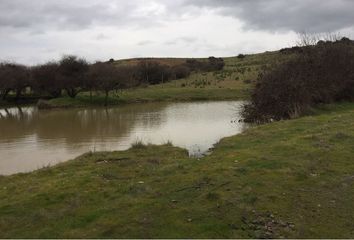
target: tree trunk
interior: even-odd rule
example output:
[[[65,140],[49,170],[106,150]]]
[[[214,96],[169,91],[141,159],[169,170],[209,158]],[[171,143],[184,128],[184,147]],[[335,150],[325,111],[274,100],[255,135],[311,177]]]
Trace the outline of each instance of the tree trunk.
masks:
[[[2,96],[2,100],[5,100],[8,95],[10,91],[11,90],[6,89],[8,90],[5,90]]]
[[[19,100],[19,99],[21,96],[22,89],[18,89],[17,88],[16,93],[15,101]]]
[[[68,96],[72,98],[75,98],[79,92],[80,91],[78,91],[73,88],[69,89],[66,89]]]
[[[61,90],[54,90],[50,92],[50,94],[53,98],[57,98],[61,97]]]
[[[109,91],[105,91],[105,102],[104,106],[107,107],[108,103],[108,101]]]

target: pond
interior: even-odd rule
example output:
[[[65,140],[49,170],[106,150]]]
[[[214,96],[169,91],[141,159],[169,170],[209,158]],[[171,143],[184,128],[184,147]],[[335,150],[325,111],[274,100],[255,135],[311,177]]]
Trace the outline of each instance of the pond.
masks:
[[[245,128],[244,124],[239,122],[240,116],[240,108],[244,102],[232,101],[224,101],[220,102],[156,103],[132,104],[108,108],[39,110],[35,107],[31,107],[0,109],[0,175],[7,175],[22,172],[29,172],[47,166],[51,166],[74,158],[86,152],[124,150],[130,148],[132,143],[138,141],[154,144],[162,144],[170,142],[175,146],[186,148],[191,156],[199,157],[207,153],[210,148],[222,138],[240,133]]]

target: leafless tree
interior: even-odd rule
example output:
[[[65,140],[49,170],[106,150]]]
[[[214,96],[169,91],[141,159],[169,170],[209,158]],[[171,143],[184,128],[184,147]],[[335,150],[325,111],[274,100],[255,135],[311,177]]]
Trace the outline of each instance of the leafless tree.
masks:
[[[45,92],[50,94],[52,97],[56,98],[61,96],[61,94],[63,87],[64,87],[60,77],[59,76],[59,64],[56,62],[48,62],[48,63],[41,65],[36,66],[32,68],[33,88],[41,93]]]
[[[84,90],[85,82],[89,66],[88,62],[84,59],[76,56],[64,56],[59,63],[59,73],[60,81],[62,81],[65,89],[67,93],[71,98],[76,98],[77,94]]]

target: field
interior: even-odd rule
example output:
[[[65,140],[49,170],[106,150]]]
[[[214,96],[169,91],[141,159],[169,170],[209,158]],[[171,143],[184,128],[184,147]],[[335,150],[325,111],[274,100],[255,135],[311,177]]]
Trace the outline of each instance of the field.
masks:
[[[354,126],[352,122],[354,115],[354,103],[343,103],[324,107],[308,116],[293,120],[278,122],[250,128],[240,135],[224,139],[216,147],[211,155],[200,159],[189,158],[186,151],[167,144],[163,146],[145,146],[138,143],[129,151],[88,153],[76,159],[51,168],[45,168],[29,174],[19,174],[7,177],[0,177],[0,232],[2,238],[262,238],[353,238],[354,204],[354,161]]]

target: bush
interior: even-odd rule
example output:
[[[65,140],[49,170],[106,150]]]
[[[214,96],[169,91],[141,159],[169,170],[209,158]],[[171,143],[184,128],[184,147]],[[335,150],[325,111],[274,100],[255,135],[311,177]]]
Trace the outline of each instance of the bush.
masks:
[[[187,66],[181,65],[177,65],[172,68],[172,74],[174,75],[175,79],[180,79],[188,77],[190,75],[191,71]]]
[[[155,84],[163,83],[169,81],[171,77],[171,70],[169,66],[161,64],[157,62],[148,60],[142,60],[137,66],[137,78],[140,83]]]
[[[338,101],[350,101],[354,100],[354,44],[348,44],[340,41],[331,44],[319,45],[304,48],[302,53],[297,54],[292,60],[267,70],[259,75],[250,103],[244,107],[243,114],[245,121],[252,122],[265,122],[275,120],[287,119],[297,117],[303,114],[310,108],[323,103],[330,103]]]

